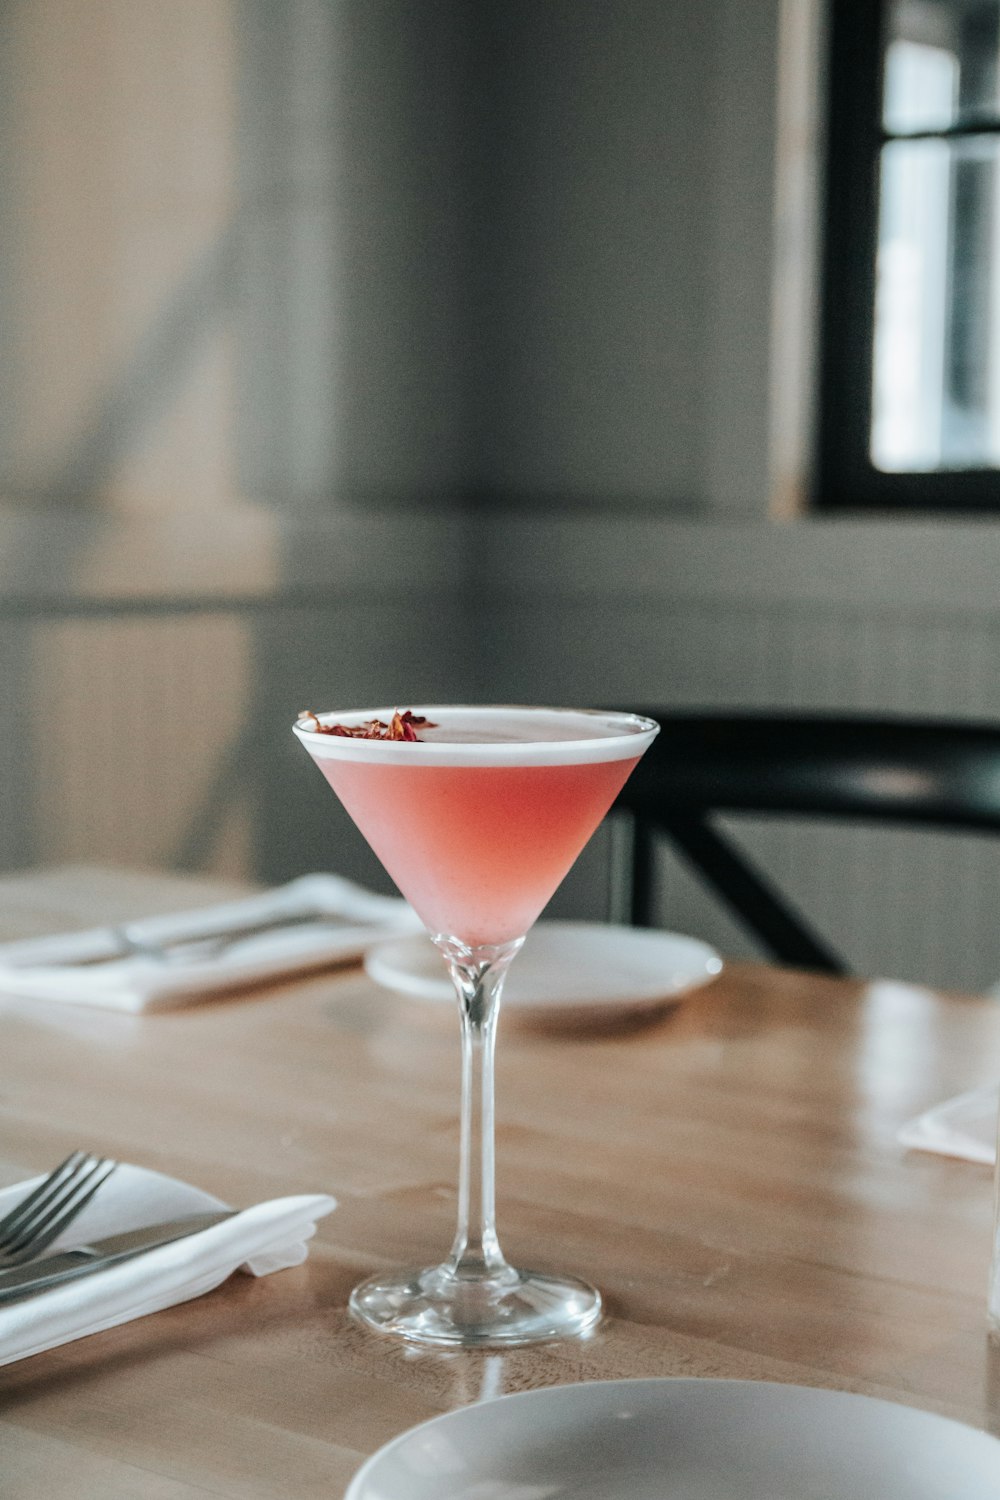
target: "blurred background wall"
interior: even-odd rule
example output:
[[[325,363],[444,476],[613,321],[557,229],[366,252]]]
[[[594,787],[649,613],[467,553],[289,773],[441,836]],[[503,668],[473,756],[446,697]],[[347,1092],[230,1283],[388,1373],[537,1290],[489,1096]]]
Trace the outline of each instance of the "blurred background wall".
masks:
[[[467,698],[619,704],[839,707],[999,718],[996,526],[988,522],[822,518],[806,508],[812,435],[823,29],[820,0],[207,0],[5,0],[0,7],[0,490],[2,865],[80,861],[199,868],[268,881],[327,866],[379,884],[380,875],[287,731],[300,708]],[[740,833],[862,969],[979,988],[1000,974],[994,910],[1000,863],[989,844],[934,835],[767,829],[744,823]],[[663,921],[741,953],[749,946],[670,860],[664,862]],[[590,915],[603,907],[606,848],[600,841],[559,899],[559,911]]]

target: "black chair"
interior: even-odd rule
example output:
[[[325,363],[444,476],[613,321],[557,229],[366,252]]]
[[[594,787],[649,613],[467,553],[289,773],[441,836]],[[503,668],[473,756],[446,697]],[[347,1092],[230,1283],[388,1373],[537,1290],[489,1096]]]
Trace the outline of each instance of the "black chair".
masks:
[[[632,818],[630,916],[635,925],[650,926],[653,919],[653,855],[655,834],[665,833],[685,860],[780,963],[845,975],[850,969],[763,874],[712,823],[712,814],[746,812],[1000,833],[1000,726],[947,721],[784,713],[665,712],[645,709],[663,728],[616,801],[616,811]]]

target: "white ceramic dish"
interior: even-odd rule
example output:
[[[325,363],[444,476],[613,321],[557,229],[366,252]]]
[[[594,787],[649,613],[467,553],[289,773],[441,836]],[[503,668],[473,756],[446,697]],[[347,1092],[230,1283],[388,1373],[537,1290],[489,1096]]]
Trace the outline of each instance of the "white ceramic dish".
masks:
[[[587,1383],[536,1390],[468,1406],[411,1429],[378,1451],[355,1476],[344,1500],[983,1500],[1000,1494],[1000,1442],[988,1434],[933,1414],[858,1395],[752,1381],[650,1379]]]
[[[511,968],[504,992],[504,1008],[529,1018],[588,1021],[592,1023],[657,1009],[676,1001],[684,993],[718,975],[723,961],[711,947],[696,939],[667,932],[601,924],[569,922],[540,922],[531,932]],[[419,935],[386,941],[370,949],[364,963],[370,977],[390,989],[429,1002],[454,1004],[454,992],[440,955],[427,936]]]

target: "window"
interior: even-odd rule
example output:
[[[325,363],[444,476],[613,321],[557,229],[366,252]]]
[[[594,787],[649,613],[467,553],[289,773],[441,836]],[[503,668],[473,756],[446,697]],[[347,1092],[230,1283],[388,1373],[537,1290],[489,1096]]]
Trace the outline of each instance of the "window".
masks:
[[[952,511],[1000,510],[1000,0],[831,0],[830,72],[823,324],[817,501],[821,506]]]

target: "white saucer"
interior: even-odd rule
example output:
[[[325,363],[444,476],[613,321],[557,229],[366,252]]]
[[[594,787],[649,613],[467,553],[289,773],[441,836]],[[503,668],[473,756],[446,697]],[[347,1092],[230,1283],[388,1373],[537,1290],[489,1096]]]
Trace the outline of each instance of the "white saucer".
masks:
[[[355,1476],[344,1500],[579,1500],[896,1500],[979,1500],[1000,1493],[1000,1442],[991,1435],[936,1415],[860,1395],[752,1381],[653,1379],[600,1382],[541,1389],[468,1406],[411,1429],[378,1451]]]
[[[579,1020],[592,1024],[660,1008],[719,974],[723,961],[711,947],[696,939],[668,932],[602,924],[543,921],[532,930],[512,966],[504,991],[503,1007],[533,1020]],[[428,938],[422,935],[389,940],[369,950],[364,963],[370,977],[390,989],[427,1001],[454,1004],[454,992],[440,955]]]

